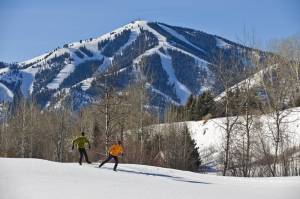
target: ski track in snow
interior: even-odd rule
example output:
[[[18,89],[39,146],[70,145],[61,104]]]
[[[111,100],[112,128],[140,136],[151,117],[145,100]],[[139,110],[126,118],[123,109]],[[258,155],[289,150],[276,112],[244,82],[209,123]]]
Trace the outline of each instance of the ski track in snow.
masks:
[[[24,159],[0,158],[0,163],[1,167],[0,174],[0,187],[1,199],[61,199],[70,198],[74,199],[93,198],[98,198],[149,199],[194,199],[198,198],[213,199],[219,198],[226,199],[264,199],[268,198],[277,199],[299,199],[300,177],[253,178],[248,178],[226,177],[193,173],[191,172],[150,166],[129,164],[119,164],[118,172],[112,171],[113,164],[109,163],[105,165],[100,169],[97,164],[79,166],[77,163],[59,163],[36,159]]]

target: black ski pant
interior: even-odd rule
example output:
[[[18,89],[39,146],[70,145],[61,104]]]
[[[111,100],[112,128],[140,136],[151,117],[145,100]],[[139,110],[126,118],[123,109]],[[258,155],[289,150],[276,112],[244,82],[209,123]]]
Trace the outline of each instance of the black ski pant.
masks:
[[[102,166],[113,158],[115,162],[114,169],[114,171],[116,171],[118,164],[118,157],[117,156],[109,155],[99,166],[99,167],[103,167]]]
[[[90,164],[91,163],[88,158],[87,152],[86,152],[85,148],[79,148],[78,150],[80,154],[79,162],[80,166],[82,163],[82,159],[84,155],[86,162]]]

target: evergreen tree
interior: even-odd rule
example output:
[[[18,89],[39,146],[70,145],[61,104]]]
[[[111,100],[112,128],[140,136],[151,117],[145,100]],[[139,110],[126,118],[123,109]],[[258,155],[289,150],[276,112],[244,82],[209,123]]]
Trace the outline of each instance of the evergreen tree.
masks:
[[[191,138],[190,132],[189,132],[187,127],[185,126],[184,136],[187,138],[185,140],[187,148],[186,150],[188,157],[187,155],[187,160],[188,164],[184,165],[187,167],[184,169],[191,171],[198,171],[199,167],[201,163],[200,156],[198,150],[198,146],[197,148],[195,140]]]
[[[216,107],[216,105],[213,97],[210,91],[204,91],[198,98],[196,104],[196,108],[195,115],[197,115],[197,118],[195,119],[201,119],[209,113],[213,115],[215,111]]]

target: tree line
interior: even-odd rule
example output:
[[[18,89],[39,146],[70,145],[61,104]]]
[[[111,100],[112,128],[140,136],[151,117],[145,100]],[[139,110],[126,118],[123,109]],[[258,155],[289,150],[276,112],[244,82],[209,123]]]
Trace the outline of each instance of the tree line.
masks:
[[[75,112],[67,106],[63,106],[55,109],[41,109],[37,104],[32,101],[22,99],[15,105],[14,109],[10,109],[8,104],[4,104],[2,108],[2,112],[4,116],[1,121],[0,138],[0,157],[7,157],[32,158],[38,158],[61,162],[74,162],[78,158],[76,152],[71,150],[72,140],[83,131],[89,137],[92,147],[89,151],[92,161],[98,161],[103,159],[107,153],[109,146],[117,140],[122,140],[124,144],[125,154],[121,161],[124,163],[134,163],[152,165],[186,170],[197,171],[200,161],[199,155],[197,149],[196,144],[190,135],[187,128],[171,128],[161,129],[159,133],[155,133],[149,126],[157,122],[157,118],[152,115],[145,105],[147,102],[147,95],[142,86],[138,84],[129,87],[121,92],[110,88],[105,89],[101,100],[82,108],[79,112]]]

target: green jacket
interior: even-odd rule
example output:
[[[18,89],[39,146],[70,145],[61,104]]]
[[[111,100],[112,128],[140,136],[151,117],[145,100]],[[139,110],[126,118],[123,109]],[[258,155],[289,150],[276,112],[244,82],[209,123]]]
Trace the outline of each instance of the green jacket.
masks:
[[[78,137],[75,139],[74,139],[72,143],[73,143],[73,147],[74,145],[75,144],[76,144],[78,149],[83,148],[85,148],[85,145],[86,143],[90,144],[88,139],[84,136],[80,136]]]

